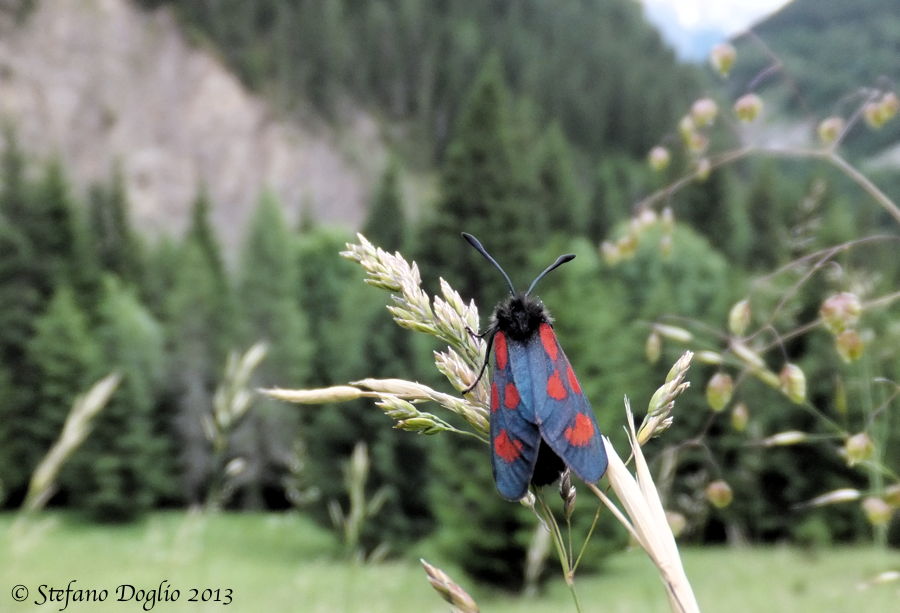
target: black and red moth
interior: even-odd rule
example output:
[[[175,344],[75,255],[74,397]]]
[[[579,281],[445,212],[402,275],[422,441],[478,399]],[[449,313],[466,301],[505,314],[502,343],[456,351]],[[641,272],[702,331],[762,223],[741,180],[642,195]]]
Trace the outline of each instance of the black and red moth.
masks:
[[[539,299],[530,295],[536,284],[549,272],[575,258],[574,254],[563,255],[538,275],[524,293],[517,292],[503,269],[474,236],[462,232],[463,237],[503,274],[511,294],[495,307],[489,327],[479,335],[487,339],[486,358],[476,381],[466,392],[474,388],[486,369],[492,346],[494,350],[494,365],[490,390],[490,431],[493,474],[498,491],[505,499],[518,500],[526,494],[530,482],[538,487],[554,482],[567,467],[586,482],[597,482],[603,475],[607,466],[607,456],[593,412],[557,339],[550,314]]]

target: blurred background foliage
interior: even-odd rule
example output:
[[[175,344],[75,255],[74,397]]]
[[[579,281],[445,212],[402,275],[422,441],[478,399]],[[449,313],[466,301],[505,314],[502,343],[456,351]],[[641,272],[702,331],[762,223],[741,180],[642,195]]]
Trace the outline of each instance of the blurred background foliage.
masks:
[[[606,433],[621,443],[622,397],[643,408],[679,351],[667,346],[659,363],[648,363],[643,347],[652,323],[672,314],[724,328],[730,306],[753,290],[754,311],[768,313],[797,278],[790,273],[751,285],[753,280],[817,249],[897,228],[873,203],[820,163],[754,160],[721,169],[670,199],[678,221],[664,250],[661,229],[646,231],[632,258],[612,268],[602,261],[597,243],[627,233],[633,203],[676,178],[674,171],[653,175],[643,160],[649,148],[667,136],[694,98],[719,86],[695,66],[679,63],[631,0],[600,2],[343,0],[141,1],[147,9],[168,5],[199,44],[212,47],[245,82],[286,114],[312,112],[336,122],[350,99],[405,128],[372,194],[362,232],[377,245],[417,260],[429,291],[442,276],[481,309],[482,323],[505,291],[503,281],[458,238],[461,229],[480,237],[520,287],[563,251],[579,258],[541,283],[540,295],[557,318],[557,332]],[[348,228],[324,226],[308,215],[292,226],[273,193],[262,193],[238,254],[224,253],[208,217],[214,204],[203,189],[196,196],[187,233],[151,239],[130,223],[129,196],[118,171],[84,195],[76,195],[62,163],[31,160],[21,149],[14,124],[6,130],[0,173],[0,477],[8,509],[21,504],[30,474],[58,432],[72,398],[113,368],[124,376],[119,390],[61,476],[51,506],[77,509],[93,520],[124,522],[153,508],[190,506],[205,501],[215,466],[202,426],[229,353],[263,339],[270,347],[253,385],[295,388],[336,384],[368,376],[416,379],[447,388],[429,365],[432,345],[392,324],[381,293],[363,285],[361,272],[337,255],[354,236]],[[392,430],[390,420],[367,401],[306,411],[259,398],[232,438],[227,457],[243,459],[230,508],[285,509],[293,505],[285,485],[302,465],[302,481],[321,494],[301,509],[328,528],[328,501],[348,502],[340,471],[358,441],[366,441],[371,459],[367,489],[384,492],[384,503],[360,534],[364,550],[387,542],[395,554],[428,538],[457,564],[481,579],[512,588],[520,584],[534,522],[527,511],[496,496],[484,447],[448,435],[430,439]],[[872,531],[855,506],[800,510],[794,505],[834,488],[866,484],[833,450],[810,445],[766,450],[747,442],[783,430],[819,431],[821,424],[763,385],[749,381],[738,392],[751,411],[748,432],[734,432],[723,414],[708,431],[707,445],[718,461],[712,469],[700,448],[685,452],[670,497],[690,522],[684,538],[695,543],[792,541],[812,544],[869,539]],[[896,70],[898,16],[891,0],[796,2],[757,29],[796,78],[807,110],[824,117],[842,95]],[[862,362],[848,367],[835,356],[826,333],[817,330],[784,343],[782,357],[802,366],[818,406],[841,423],[863,425],[867,380],[900,375],[897,308],[864,316],[873,333]],[[868,297],[896,288],[900,270],[895,241],[846,252],[835,259],[838,269],[863,271]],[[780,314],[782,330],[811,320],[828,292],[844,290],[855,276],[835,274],[807,283]],[[695,390],[680,399],[670,440],[693,437],[709,417],[702,391],[714,368],[696,365],[691,375]],[[725,509],[709,509],[697,495],[710,478],[725,478],[735,490],[735,503]],[[751,41],[737,40],[740,60],[730,83],[747,84],[765,65]],[[428,202],[405,201],[403,176],[436,173],[436,195]],[[860,157],[897,140],[897,123],[882,132],[850,139],[851,153]],[[592,560],[621,545],[624,537],[602,518]],[[894,426],[883,435],[887,466],[900,464],[900,431]],[[785,122],[799,112],[793,93],[780,90]],[[833,385],[839,378],[855,400],[839,406]],[[580,507],[575,529],[586,532],[594,511]],[[738,138],[723,130],[714,136],[727,145]],[[872,29],[888,42],[859,33]]]

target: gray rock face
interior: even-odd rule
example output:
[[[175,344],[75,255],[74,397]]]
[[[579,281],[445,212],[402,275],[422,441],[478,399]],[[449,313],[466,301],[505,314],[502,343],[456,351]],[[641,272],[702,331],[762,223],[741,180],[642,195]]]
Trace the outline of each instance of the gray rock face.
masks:
[[[126,0],[42,0],[22,23],[15,23],[7,9],[0,8],[0,119],[14,122],[23,149],[35,158],[60,155],[80,192],[92,182],[108,180],[114,164],[120,163],[129,190],[133,219],[142,230],[179,233],[186,225],[190,203],[204,182],[213,200],[212,218],[226,246],[234,246],[263,188],[272,190],[294,218],[303,206],[310,206],[318,219],[356,226],[362,219],[370,185],[381,169],[384,153],[376,123],[361,111],[348,112],[339,138],[332,129],[313,119],[301,122],[277,118],[265,101],[247,91],[212,52],[188,44],[170,11],[143,12]]]

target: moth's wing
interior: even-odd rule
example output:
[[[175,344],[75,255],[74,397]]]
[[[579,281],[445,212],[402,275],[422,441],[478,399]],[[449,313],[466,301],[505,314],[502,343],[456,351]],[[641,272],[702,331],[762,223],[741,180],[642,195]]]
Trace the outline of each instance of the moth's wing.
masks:
[[[531,386],[534,399],[535,421],[544,440],[574,473],[587,482],[596,482],[604,475],[608,463],[600,432],[592,409],[550,325],[544,322],[525,347],[532,377]]]
[[[525,495],[532,476],[540,442],[540,433],[533,419],[533,409],[526,404],[512,375],[512,366],[521,348],[521,343],[509,342],[503,332],[497,332],[494,341],[494,367],[492,376],[490,425],[492,466],[495,483],[500,494],[507,499],[516,501]]]

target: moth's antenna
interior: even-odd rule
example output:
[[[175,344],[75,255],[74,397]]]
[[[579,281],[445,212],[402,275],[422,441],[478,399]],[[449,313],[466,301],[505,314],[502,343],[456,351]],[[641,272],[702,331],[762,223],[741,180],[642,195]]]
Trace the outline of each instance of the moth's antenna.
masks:
[[[542,272],[533,280],[525,294],[525,295],[529,295],[539,281],[550,272],[563,264],[572,260],[576,257],[575,254],[565,254],[558,257],[556,261]]]
[[[507,283],[512,294],[516,294],[514,287],[509,277],[496,260],[490,255],[477,238],[470,234],[462,231],[462,236],[482,255],[500,271]],[[559,264],[559,262],[550,268],[551,269]],[[550,270],[550,269],[541,275],[541,276]]]

